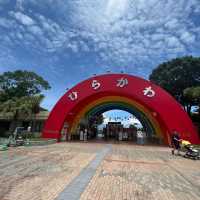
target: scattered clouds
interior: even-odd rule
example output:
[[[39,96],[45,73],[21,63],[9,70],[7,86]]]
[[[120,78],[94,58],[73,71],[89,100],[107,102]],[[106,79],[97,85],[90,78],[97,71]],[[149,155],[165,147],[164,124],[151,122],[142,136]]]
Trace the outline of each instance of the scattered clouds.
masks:
[[[193,34],[187,31],[186,31],[182,33],[180,37],[180,39],[184,42],[182,43],[189,44],[194,44],[195,40],[196,42],[196,38],[195,34]]]
[[[24,14],[20,12],[10,12],[10,15],[15,18],[18,22],[26,26],[29,26],[34,24],[34,20],[30,17],[29,16]]]
[[[156,48],[157,59],[162,57],[166,58],[173,53],[175,57],[176,54],[186,52],[185,44],[190,50],[195,41],[195,34],[198,34],[198,31],[192,22],[189,16],[193,11],[192,7],[200,7],[199,1],[189,1],[189,2],[178,0],[175,5],[173,1],[157,0],[145,1],[139,0],[133,1],[129,0],[125,1],[117,0],[103,1],[99,1],[95,4],[87,0],[84,1],[77,1],[72,3],[72,7],[74,10],[74,14],[72,18],[77,26],[83,26],[83,27],[91,38],[96,44],[98,50],[99,45],[102,50],[102,41],[105,45],[104,50],[109,50],[110,54],[103,58],[109,60],[115,57],[114,61],[124,64],[134,62],[132,58],[136,56],[137,58],[146,57],[147,55],[147,59],[154,59],[156,58],[151,56],[154,55]],[[188,33],[184,39],[182,33],[187,31]],[[194,32],[189,32],[192,27]]]
[[[103,124],[104,127],[109,122],[121,122],[124,126],[128,128],[131,124],[136,126],[141,129],[142,125],[138,119],[136,118],[131,114],[125,111],[119,110],[114,110],[112,111],[108,111],[104,113],[103,114],[104,119]]]
[[[10,20],[6,18],[1,17],[3,18],[0,18],[0,26],[2,29],[6,28],[4,29],[8,29],[14,25],[14,21],[12,20]]]
[[[185,55],[192,55],[196,56],[200,55],[200,24],[199,20],[200,14],[200,5],[199,0],[177,0],[175,4],[173,0],[82,0],[75,0],[71,1],[59,0],[48,0],[44,1],[38,0],[16,0],[14,5],[12,0],[0,0],[0,66],[6,68],[4,70],[29,67],[31,69],[35,66],[46,66],[33,69],[44,74],[51,73],[50,77],[55,81],[60,80],[66,74],[68,80],[74,83],[70,75],[71,73],[76,74],[78,70],[84,73],[78,74],[74,78],[78,81],[94,73],[100,73],[104,72],[108,69],[115,72],[124,71],[147,78],[152,69],[162,62],[175,57]]]
[[[38,2],[38,0],[32,0],[28,3],[22,0],[17,0],[15,10],[9,12],[11,19],[0,20],[0,26],[7,28],[12,28],[14,19],[16,20],[14,26],[18,35],[22,28],[19,25],[23,25],[23,32],[34,35],[40,42],[36,47],[43,52],[60,52],[70,50],[74,53],[79,53],[93,51],[99,56],[99,60],[111,62],[129,66],[131,62],[137,64],[137,60],[142,58],[148,62],[148,59],[167,59],[169,55],[183,53],[191,49],[191,53],[193,49],[193,45],[197,40],[197,36],[199,29],[191,21],[190,16],[192,12],[198,13],[200,5],[198,0],[187,1],[178,0],[175,5],[173,0],[153,0],[149,1],[139,0],[96,0],[95,2],[90,0],[81,0],[71,1],[68,3],[64,3],[64,0],[53,2],[49,0],[44,3]],[[63,21],[55,17],[53,19],[48,10],[53,10],[53,6],[59,8],[56,12],[62,12]],[[35,45],[32,41],[28,42],[23,40],[22,43]],[[72,22],[67,24],[67,18]],[[38,9],[33,13],[32,8]],[[63,10],[67,12],[63,16]],[[13,22],[6,23],[6,20]],[[46,10],[41,11],[46,6]],[[25,39],[32,38],[33,37],[30,36]],[[91,46],[86,43],[92,44]]]

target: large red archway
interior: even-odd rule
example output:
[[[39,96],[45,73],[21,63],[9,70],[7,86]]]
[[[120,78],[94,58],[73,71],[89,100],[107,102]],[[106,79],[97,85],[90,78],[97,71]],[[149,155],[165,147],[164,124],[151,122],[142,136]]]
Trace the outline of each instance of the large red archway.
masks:
[[[111,103],[129,108],[133,107],[145,115],[153,126],[156,132],[156,134],[164,140],[167,145],[170,141],[170,134],[174,129],[180,132],[182,138],[189,140],[193,143],[199,143],[200,141],[197,133],[190,119],[179,103],[172,98],[167,92],[151,82],[138,77],[126,74],[106,74],[92,77],[78,84],[63,95],[54,107],[49,116],[45,124],[43,131],[43,138],[55,138],[59,140],[61,136],[61,132],[64,122],[67,122],[69,126],[69,131],[72,133],[82,117],[87,113],[99,106]]]

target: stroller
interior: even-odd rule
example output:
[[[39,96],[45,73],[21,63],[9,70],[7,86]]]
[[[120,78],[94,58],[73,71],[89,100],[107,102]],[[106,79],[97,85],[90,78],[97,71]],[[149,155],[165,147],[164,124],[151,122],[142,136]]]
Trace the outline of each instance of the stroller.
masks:
[[[195,148],[189,141],[183,140],[181,142],[181,151],[182,149],[185,153],[183,156],[186,158],[190,158],[195,160],[199,160],[200,158],[200,152],[197,148],[196,150]]]
[[[8,147],[12,146],[16,147],[17,146],[23,146],[25,144],[24,133],[24,129],[25,131],[24,127],[16,127],[15,131],[10,135],[8,144],[7,145]]]

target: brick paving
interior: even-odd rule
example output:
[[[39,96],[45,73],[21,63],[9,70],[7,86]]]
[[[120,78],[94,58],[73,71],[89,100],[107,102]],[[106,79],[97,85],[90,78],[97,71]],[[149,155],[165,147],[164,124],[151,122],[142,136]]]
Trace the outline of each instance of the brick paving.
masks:
[[[10,151],[0,152],[0,200],[51,200],[55,199],[58,195],[75,177],[79,175],[83,168],[89,164],[95,156],[99,148],[98,145],[94,146],[93,145],[77,144],[68,144],[64,143],[62,144],[58,144],[39,147],[24,147],[12,148]]]
[[[119,200],[178,200],[200,200],[200,161],[195,161],[175,156],[170,155],[170,151],[168,148],[156,147],[143,147],[127,145],[113,145],[112,152],[106,157],[97,170],[96,173],[88,185],[81,197],[81,200],[93,200],[91,199],[112,200],[114,199]]]
[[[81,194],[84,190],[95,173],[97,168],[106,155],[110,150],[110,146],[112,145],[107,145],[107,146],[97,153],[96,157],[91,162],[80,174],[80,175],[75,178],[65,189],[58,197],[56,200],[63,200],[67,199],[74,200],[80,199]]]
[[[200,161],[196,161],[183,158],[179,156],[171,156],[169,148],[163,147],[142,146],[125,144],[111,144],[108,151],[99,159],[100,154],[106,149],[108,145],[104,144],[90,143],[61,143],[39,147],[27,147],[13,148],[5,152],[0,152],[0,200],[52,200],[61,197],[66,190],[68,195],[71,186],[77,195],[73,199],[90,200],[130,200],[200,200]],[[92,173],[88,177],[87,170],[93,169]],[[85,181],[80,190],[80,182],[85,179]],[[92,163],[95,163],[96,158],[99,161],[91,168]],[[73,200],[67,196],[66,200]]]

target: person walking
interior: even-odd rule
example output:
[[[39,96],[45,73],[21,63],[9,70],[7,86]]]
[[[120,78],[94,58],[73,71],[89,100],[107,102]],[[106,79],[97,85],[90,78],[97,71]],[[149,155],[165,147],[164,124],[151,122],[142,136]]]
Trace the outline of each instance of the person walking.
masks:
[[[173,149],[172,150],[172,154],[175,155],[175,151],[177,151],[177,155],[180,155],[180,150],[181,146],[180,146],[182,138],[181,140],[179,133],[175,130],[173,130],[171,138],[171,142]]]

